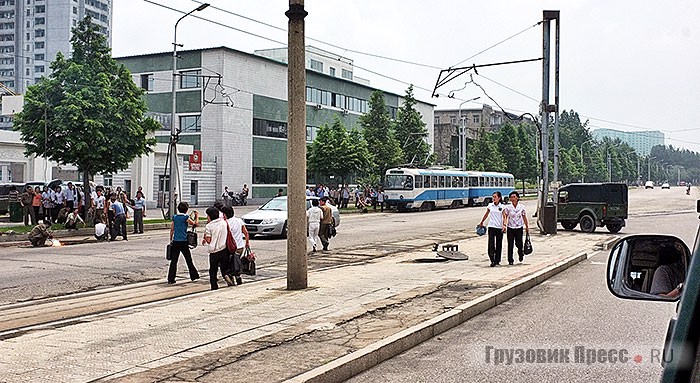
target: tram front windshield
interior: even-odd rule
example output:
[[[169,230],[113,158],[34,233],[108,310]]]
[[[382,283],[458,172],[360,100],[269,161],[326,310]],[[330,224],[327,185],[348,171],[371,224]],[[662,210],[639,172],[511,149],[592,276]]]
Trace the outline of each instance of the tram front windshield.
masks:
[[[409,175],[386,175],[386,185],[385,190],[413,190],[413,176]]]

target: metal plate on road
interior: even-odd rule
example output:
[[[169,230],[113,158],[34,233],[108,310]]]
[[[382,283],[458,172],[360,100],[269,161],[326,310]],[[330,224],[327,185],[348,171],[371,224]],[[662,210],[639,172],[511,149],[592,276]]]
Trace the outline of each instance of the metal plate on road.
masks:
[[[437,255],[443,258],[445,258],[449,260],[457,260],[455,261],[464,260],[468,260],[469,256],[458,251],[439,251],[438,250]]]

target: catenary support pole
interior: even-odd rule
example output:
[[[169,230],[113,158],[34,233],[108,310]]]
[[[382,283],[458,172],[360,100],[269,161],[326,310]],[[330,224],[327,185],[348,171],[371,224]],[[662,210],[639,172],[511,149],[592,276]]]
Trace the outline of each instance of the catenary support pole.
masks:
[[[305,28],[304,19],[308,14],[304,9],[304,0],[289,0],[289,10],[285,13],[289,20],[288,27],[288,143],[287,169],[288,179],[287,186],[288,208],[287,277],[287,290],[297,290],[306,288],[308,284],[306,253],[306,205],[305,196],[306,174],[306,116],[305,93],[306,80],[305,71]]]

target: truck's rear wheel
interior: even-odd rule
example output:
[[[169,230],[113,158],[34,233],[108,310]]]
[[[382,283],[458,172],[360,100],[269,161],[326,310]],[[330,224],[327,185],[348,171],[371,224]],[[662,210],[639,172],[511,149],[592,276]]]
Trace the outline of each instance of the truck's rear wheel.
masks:
[[[561,223],[562,227],[566,230],[572,230],[577,226],[577,222],[575,221],[562,221]]]
[[[611,223],[606,225],[607,230],[611,233],[618,233],[621,229],[623,227],[621,223]]]
[[[580,218],[580,222],[579,222],[581,230],[584,232],[588,233],[592,233],[594,232],[596,228],[595,221],[592,216],[588,215],[585,215]]]

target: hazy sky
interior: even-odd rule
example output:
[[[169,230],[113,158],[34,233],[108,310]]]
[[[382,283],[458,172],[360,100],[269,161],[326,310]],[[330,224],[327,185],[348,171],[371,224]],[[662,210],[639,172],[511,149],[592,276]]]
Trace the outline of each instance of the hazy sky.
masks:
[[[441,68],[537,58],[542,56],[542,26],[533,26],[542,19],[542,10],[561,10],[560,108],[578,112],[594,129],[602,127],[627,131],[660,130],[666,134],[666,144],[700,151],[700,76],[697,72],[700,56],[700,2],[690,0],[662,1],[625,1],[581,0],[556,1],[491,0],[484,1],[356,0],[305,0],[307,44],[354,59],[355,75],[370,80],[372,86],[403,95],[408,83],[414,83],[419,100],[437,104],[437,108],[457,108],[461,101],[430,97]],[[282,47],[286,40],[288,0],[209,0],[212,6],[183,20],[178,27],[178,42],[188,49],[224,46],[251,53],[256,49]],[[159,3],[186,12],[199,6],[197,0],[114,0],[113,53],[117,56],[172,51],[173,26],[181,14],[154,4]],[[541,96],[541,62],[481,68],[473,79],[507,111],[537,113]],[[493,104],[476,85],[463,83],[470,79],[465,75],[438,89],[443,95],[457,89],[456,96],[464,100],[480,96],[479,102]],[[372,57],[355,51],[415,62],[421,66]],[[195,15],[213,20],[227,27],[196,19]],[[243,17],[270,24],[282,30],[256,23]],[[237,14],[226,13],[213,7]]]

